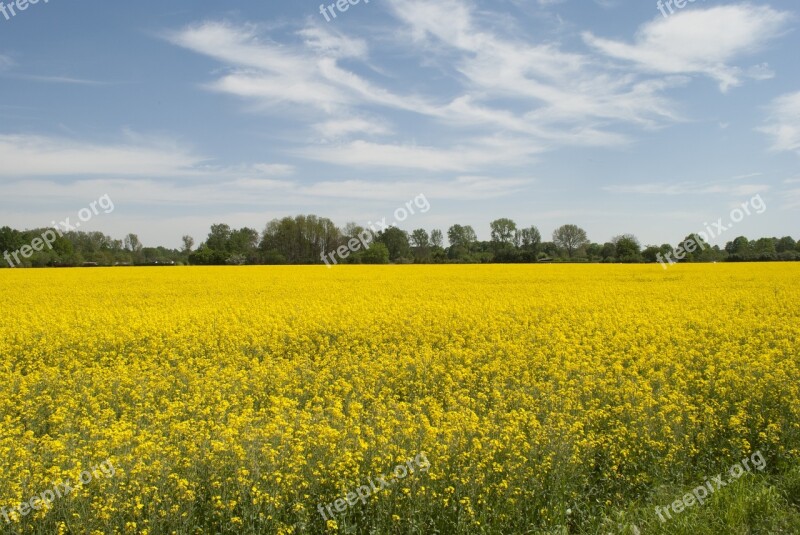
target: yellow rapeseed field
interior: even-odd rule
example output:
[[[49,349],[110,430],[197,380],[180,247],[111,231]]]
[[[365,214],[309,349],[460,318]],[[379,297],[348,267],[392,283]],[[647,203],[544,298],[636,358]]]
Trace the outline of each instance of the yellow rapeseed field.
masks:
[[[62,481],[72,481],[74,491],[25,515],[12,511],[0,519],[0,533],[525,533],[560,529],[571,533],[590,518],[625,510],[669,482],[687,485],[760,449],[772,472],[800,461],[800,264],[719,264],[670,267],[600,265],[155,268],[0,271],[1,318],[0,329],[0,506],[12,508]],[[334,516],[319,509],[423,452],[430,470],[414,472]],[[80,473],[108,459],[115,475],[76,485]]]

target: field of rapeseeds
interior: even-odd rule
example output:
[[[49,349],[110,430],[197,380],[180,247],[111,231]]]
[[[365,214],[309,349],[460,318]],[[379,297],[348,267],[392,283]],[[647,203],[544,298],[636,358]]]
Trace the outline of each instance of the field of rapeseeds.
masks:
[[[130,268],[87,270],[2,270],[1,274],[0,371],[0,533],[444,533],[696,533],[724,533],[791,532],[796,528],[800,453],[800,265],[727,265],[676,265],[666,272],[657,266],[436,266],[217,268]],[[767,468],[716,491],[710,501],[662,522],[653,511],[758,450]],[[61,482],[74,486],[69,494],[18,508]],[[103,463],[114,468],[84,483],[80,476]],[[368,497],[352,499],[358,489],[369,486]]]

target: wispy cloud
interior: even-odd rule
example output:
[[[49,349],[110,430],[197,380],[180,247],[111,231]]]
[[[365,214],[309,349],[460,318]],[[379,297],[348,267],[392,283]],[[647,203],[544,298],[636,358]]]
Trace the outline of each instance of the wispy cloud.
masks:
[[[757,130],[768,135],[772,141],[771,149],[775,151],[786,151],[800,153],[800,91],[793,93],[785,94],[773,100],[768,107],[768,122]]]
[[[108,85],[111,83],[109,82],[63,76],[57,76],[37,75],[14,73],[4,73],[4,77],[47,83],[72,84],[79,85]]]
[[[320,123],[314,125],[315,130],[322,136],[324,141],[335,140],[348,137],[353,134],[384,135],[391,133],[391,128],[379,120],[374,120],[358,117],[351,117],[347,118],[334,119]]]
[[[759,176],[761,172],[724,181],[697,184],[690,182],[666,183],[650,183],[626,185],[612,185],[601,188],[611,193],[624,194],[635,194],[657,196],[671,196],[721,194],[739,197],[760,193],[770,190],[770,186],[766,184],[731,184],[732,181]]]
[[[165,148],[152,145],[139,145],[127,144],[107,145],[77,141],[71,139],[29,135],[0,135],[0,160],[3,164],[0,168],[0,176],[11,177],[36,176],[101,175],[119,176],[124,175],[141,175],[172,176],[192,173],[193,168],[205,159],[176,146]]]
[[[500,178],[488,176],[473,176],[466,175],[434,183],[412,179],[399,181],[375,183],[370,181],[356,180],[321,182],[302,188],[303,192],[312,195],[325,197],[391,201],[412,196],[423,191],[428,199],[475,200],[503,197],[513,194],[531,185],[535,180],[527,178]]]
[[[447,171],[468,172],[473,169],[498,166],[519,165],[530,161],[536,149],[523,139],[499,138],[474,139],[469,145],[447,148],[427,146],[373,143],[359,140],[337,146],[327,146],[304,149],[299,153],[304,157],[329,163],[353,167],[384,167],[426,170],[431,171]]]
[[[445,115],[457,120],[473,120],[480,116],[483,122],[508,128],[510,110],[490,108],[488,102],[501,98],[513,98],[527,100],[529,111],[520,118],[528,124],[549,125],[532,134],[563,142],[568,132],[577,126],[579,130],[592,129],[599,137],[598,122],[618,122],[651,125],[658,121],[675,121],[678,117],[668,99],[659,94],[664,90],[686,82],[678,78],[646,81],[605,70],[589,56],[563,50],[552,44],[513,40],[482,28],[469,4],[456,0],[445,0],[435,3],[418,0],[391,0],[389,4],[396,16],[408,25],[412,38],[422,53],[460,54],[454,66],[465,82],[465,93],[452,100],[460,106],[451,105]],[[618,135],[611,134],[608,140],[611,145],[618,143]]]
[[[585,42],[609,57],[634,63],[643,71],[649,73],[680,74],[700,74],[716,80],[722,92],[742,83],[742,78],[749,75],[741,67],[734,65],[735,61],[760,50],[783,32],[791,18],[790,13],[776,10],[770,7],[744,3],[706,8],[696,8],[679,12],[667,18],[659,17],[639,28],[633,43],[602,38],[590,32],[583,33]],[[762,64],[750,68],[749,76],[757,79],[771,76],[767,66]]]
[[[454,82],[444,93],[441,85],[416,84],[414,94],[387,87],[383,66],[373,67],[367,42],[326,27],[310,24],[299,30],[294,41],[276,43],[253,26],[207,21],[167,34],[171,43],[222,62],[227,70],[205,85],[212,90],[245,99],[262,110],[277,113],[293,105],[323,113],[326,119],[307,117],[307,126],[319,135],[324,145],[299,151],[310,159],[343,165],[421,168],[443,171],[477,172],[487,165],[524,165],[535,155],[564,146],[616,147],[633,142],[630,136],[615,127],[629,125],[646,129],[683,120],[678,108],[665,93],[689,82],[686,76],[645,77],[637,73],[624,74],[590,55],[564,51],[557,45],[498,33],[478,17],[472,4],[458,0],[444,0],[434,3],[421,0],[388,0],[389,12],[403,24],[393,38],[411,45],[406,51]],[[440,145],[417,146],[394,127],[398,113],[412,114],[419,125],[423,120],[447,129]],[[499,148],[493,143],[483,146],[475,142],[480,132],[484,139],[509,138],[513,147],[501,151],[506,159],[491,154]],[[369,137],[392,136],[390,142],[376,143]],[[294,114],[295,120],[302,122],[305,116]]]

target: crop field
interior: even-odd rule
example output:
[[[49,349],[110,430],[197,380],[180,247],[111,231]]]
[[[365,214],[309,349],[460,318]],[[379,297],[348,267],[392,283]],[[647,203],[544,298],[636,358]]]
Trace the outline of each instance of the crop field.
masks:
[[[791,264],[707,264],[670,267],[605,265],[253,267],[4,270],[0,274],[2,317],[0,324],[0,508],[0,533],[259,533],[456,534],[487,533],[797,533],[800,528],[800,266]],[[691,506],[670,508],[667,516],[656,514],[720,472],[728,481]],[[727,477],[729,467],[754,458],[742,477]]]

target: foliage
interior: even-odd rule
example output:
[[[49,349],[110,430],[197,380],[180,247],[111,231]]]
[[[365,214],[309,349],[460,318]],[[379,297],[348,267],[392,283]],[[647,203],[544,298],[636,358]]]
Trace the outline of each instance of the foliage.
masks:
[[[585,231],[576,225],[568,224],[560,227],[553,232],[553,242],[558,248],[566,251],[569,258],[571,258],[584,247],[590,243]]]

